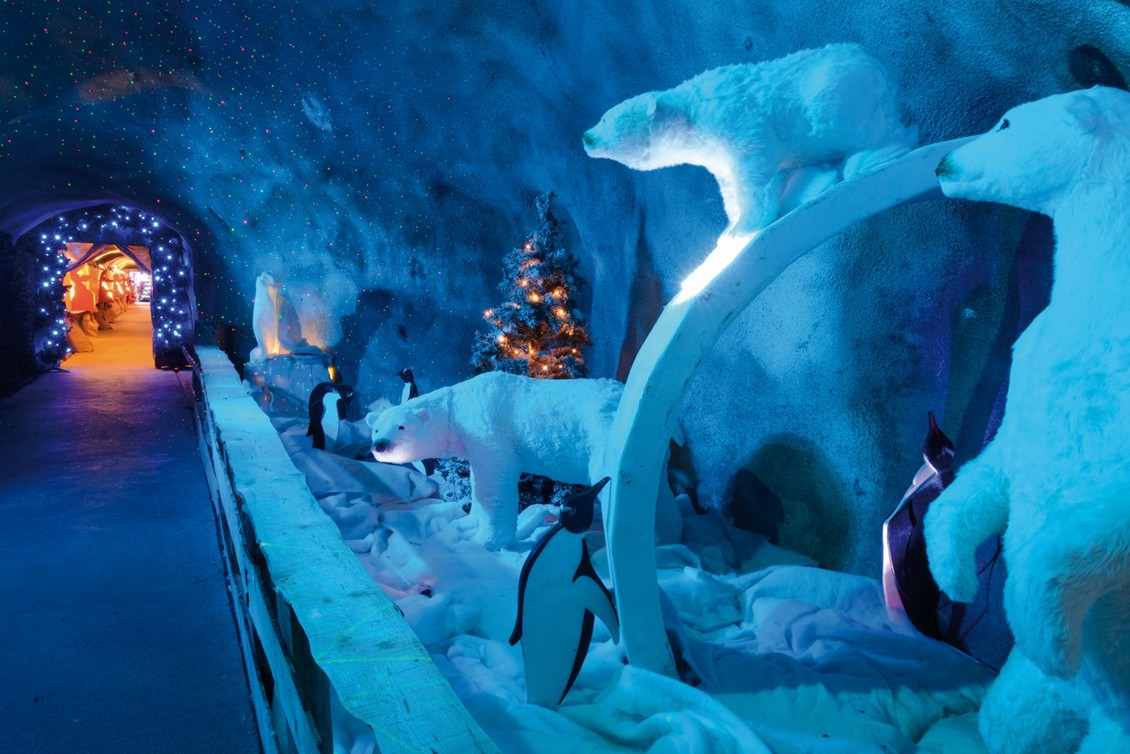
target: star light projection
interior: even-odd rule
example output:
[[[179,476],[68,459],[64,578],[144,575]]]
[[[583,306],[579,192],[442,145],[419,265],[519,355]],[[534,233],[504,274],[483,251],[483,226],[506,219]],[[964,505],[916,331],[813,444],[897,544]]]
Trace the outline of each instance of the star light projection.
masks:
[[[151,314],[154,332],[153,349],[155,365],[160,368],[178,368],[186,365],[181,348],[194,342],[194,299],[189,251],[177,232],[165,224],[156,216],[128,206],[104,204],[58,215],[46,221],[32,232],[39,240],[39,266],[43,276],[38,287],[37,310],[40,316],[34,324],[36,356],[40,364],[47,367],[55,366],[70,352],[66,339],[67,313],[63,298],[62,280],[68,268],[68,259],[62,252],[69,243],[102,243],[148,247],[150,251],[153,287]]]

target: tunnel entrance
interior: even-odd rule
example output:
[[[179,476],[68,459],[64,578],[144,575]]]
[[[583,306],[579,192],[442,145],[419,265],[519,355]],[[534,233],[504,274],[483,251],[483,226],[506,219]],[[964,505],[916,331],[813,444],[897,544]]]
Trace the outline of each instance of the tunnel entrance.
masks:
[[[63,277],[64,301],[67,312],[67,326],[66,337],[69,354],[95,352],[101,357],[108,344],[111,351],[120,352],[119,333],[103,338],[127,312],[131,313],[129,331],[144,330],[148,340],[152,340],[152,325],[149,311],[152,291],[152,264],[149,248],[141,246],[69,242],[58,251],[67,258],[67,271]],[[124,352],[141,362],[147,355],[135,348]]]
[[[194,344],[195,314],[191,248],[182,236],[155,214],[129,206],[102,204],[56,215],[25,234],[36,246],[36,271],[42,275],[35,304],[38,315],[33,321],[35,356],[42,369],[58,366],[70,353],[94,350],[98,332],[112,329],[114,321],[132,307],[147,307],[152,326],[152,357],[155,368],[178,368],[188,365],[183,349]],[[142,310],[131,316],[135,327]]]

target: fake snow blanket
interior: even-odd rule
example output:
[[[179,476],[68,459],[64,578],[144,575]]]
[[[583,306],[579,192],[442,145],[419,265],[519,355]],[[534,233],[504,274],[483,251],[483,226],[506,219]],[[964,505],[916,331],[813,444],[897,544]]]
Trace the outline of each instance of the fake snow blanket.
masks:
[[[947,645],[926,638],[888,618],[877,580],[818,569],[806,559],[732,526],[716,514],[685,516],[683,543],[657,547],[658,577],[665,596],[665,618],[684,683],[626,665],[621,651],[598,621],[590,652],[571,691],[557,711],[526,704],[521,650],[507,642],[515,620],[519,569],[530,548],[557,518],[551,506],[531,506],[520,514],[514,548],[492,553],[474,541],[461,500],[440,500],[436,483],[407,467],[356,461],[310,449],[302,419],[274,418],[275,425],[326,514],[337,522],[347,545],[402,611],[472,715],[503,752],[772,752],[782,754],[809,752],[950,752],[967,754],[985,751],[976,732],[976,710],[993,673]],[[600,531],[587,535],[596,571],[608,585],[607,560]],[[347,751],[359,754],[376,746],[361,735]]]

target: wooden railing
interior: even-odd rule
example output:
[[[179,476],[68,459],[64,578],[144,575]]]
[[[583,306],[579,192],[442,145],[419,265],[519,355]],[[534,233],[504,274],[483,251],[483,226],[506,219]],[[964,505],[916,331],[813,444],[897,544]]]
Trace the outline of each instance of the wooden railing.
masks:
[[[189,358],[197,397],[200,450],[219,523],[230,588],[263,747],[267,753],[325,753],[349,744],[360,731],[371,731],[378,752],[497,753],[497,749],[470,716],[398,610],[346,546],[335,524],[324,514],[288,456],[273,426],[245,389],[228,357],[215,347],[199,347],[197,359]]]

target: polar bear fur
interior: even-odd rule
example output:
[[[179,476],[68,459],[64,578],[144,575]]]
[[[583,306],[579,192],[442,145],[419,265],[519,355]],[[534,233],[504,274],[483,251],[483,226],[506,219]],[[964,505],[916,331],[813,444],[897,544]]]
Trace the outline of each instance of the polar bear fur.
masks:
[[[887,159],[916,146],[917,131],[903,127],[898,114],[897,89],[883,66],[856,44],[835,44],[760,63],[725,66],[701,74],[669,90],[644,93],[612,107],[582,138],[589,156],[609,158],[641,171],[689,163],[707,168],[717,179],[733,234],[745,235],[771,223],[778,215],[781,191],[793,169],[838,161],[866,150],[883,151]]]
[[[954,600],[970,601],[977,588],[974,548],[988,536],[1005,530],[1004,553],[1009,573],[1005,589],[1005,610],[1017,644],[984,705],[979,726],[994,752],[1049,751],[1130,752],[1130,187],[1130,93],[1105,87],[1048,97],[1010,110],[992,131],[952,153],[937,167],[943,190],[948,196],[1006,203],[1052,216],[1056,240],[1054,281],[1049,305],[1016,341],[1005,415],[997,436],[981,455],[967,464],[926,515],[925,529],[930,565],[938,584]]]
[[[543,380],[493,371],[420,396],[395,407],[365,417],[371,428],[372,454],[380,462],[405,463],[425,458],[464,457],[470,462],[472,494],[472,515],[477,517],[479,541],[494,550],[511,544],[516,530],[519,476],[524,472],[543,475],[560,482],[589,485],[602,479],[605,447],[624,386],[617,381],[600,379]],[[656,514],[660,521],[675,509],[669,489],[670,505],[661,505]]]

